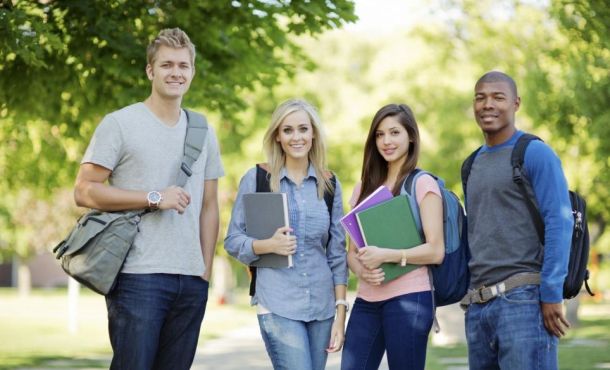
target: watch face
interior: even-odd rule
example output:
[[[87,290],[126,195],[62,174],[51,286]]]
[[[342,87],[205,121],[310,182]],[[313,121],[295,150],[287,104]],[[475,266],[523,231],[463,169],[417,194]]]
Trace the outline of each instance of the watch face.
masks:
[[[148,198],[149,202],[155,204],[159,203],[161,199],[161,195],[159,192],[153,191],[148,194]]]

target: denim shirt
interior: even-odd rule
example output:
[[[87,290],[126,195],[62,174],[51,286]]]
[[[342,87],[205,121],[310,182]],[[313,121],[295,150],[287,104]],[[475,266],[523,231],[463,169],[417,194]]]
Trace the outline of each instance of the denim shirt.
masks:
[[[293,256],[293,267],[285,268],[257,268],[256,292],[251,304],[259,304],[275,314],[289,319],[304,321],[323,320],[333,317],[335,313],[335,285],[346,285],[348,276],[346,259],[345,234],[339,220],[343,215],[341,184],[337,180],[332,209],[332,220],[329,215],[325,200],[317,195],[317,180],[314,168],[310,164],[307,176],[299,186],[289,179],[285,167],[280,171],[280,191],[287,194],[289,217],[289,224],[297,241],[296,252]],[[224,244],[226,252],[246,265],[260,258],[252,250],[253,239],[245,234],[245,220],[243,202],[243,194],[256,192],[256,168],[252,168],[242,177]]]

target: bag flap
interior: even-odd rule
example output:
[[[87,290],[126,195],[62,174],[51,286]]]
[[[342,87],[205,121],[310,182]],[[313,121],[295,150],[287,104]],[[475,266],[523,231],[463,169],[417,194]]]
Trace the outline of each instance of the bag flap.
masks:
[[[109,212],[91,211],[79,219],[78,223],[72,231],[62,247],[58,250],[58,254],[57,258],[70,255],[76,252],[86,245],[89,241],[98,235],[111,224],[118,219],[125,216],[129,218],[133,216],[137,216],[139,212]]]

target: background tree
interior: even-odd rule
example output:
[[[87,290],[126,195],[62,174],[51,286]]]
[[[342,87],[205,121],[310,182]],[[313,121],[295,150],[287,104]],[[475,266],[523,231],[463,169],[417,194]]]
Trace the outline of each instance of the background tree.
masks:
[[[2,1],[0,11],[0,117],[3,123],[2,140],[10,144],[2,154],[4,169],[14,175],[1,180],[10,188],[32,185],[35,189],[46,190],[69,183],[84,144],[101,115],[144,97],[149,93],[149,84],[144,73],[146,44],[163,28],[179,26],[190,35],[198,50],[196,65],[197,76],[184,104],[204,107],[230,117],[246,106],[239,93],[256,85],[273,86],[281,76],[293,74],[295,68],[305,60],[288,35],[316,34],[355,19],[353,4],[346,0],[280,1],[198,1],[104,0],[82,1],[54,0],[49,1]],[[39,171],[29,171],[35,164]]]
[[[0,129],[0,170],[11,175],[0,177],[0,197],[15,193],[21,184],[44,194],[55,187],[72,184],[78,161],[100,115],[148,95],[148,84],[143,73],[145,44],[162,27],[179,25],[190,33],[198,48],[197,75],[185,104],[202,107],[218,130],[227,176],[221,180],[222,229],[224,233],[240,176],[255,163],[265,159],[260,150],[263,134],[273,110],[285,98],[303,96],[319,108],[329,139],[329,167],[339,175],[346,201],[359,177],[366,132],[375,111],[388,102],[404,102],[412,106],[421,128],[423,147],[420,166],[440,175],[456,193],[461,194],[459,169],[462,159],[484,141],[472,115],[473,83],[487,70],[500,69],[516,78],[523,99],[517,127],[538,134],[548,142],[561,157],[571,187],[584,194],[589,203],[595,250],[610,252],[610,233],[604,232],[610,209],[606,201],[609,181],[608,102],[609,87],[608,8],[601,0],[536,2],[529,0],[435,0],[417,5],[423,16],[400,28],[383,32],[382,27],[362,31],[335,28],[354,19],[351,1],[272,2],[197,2],[137,0],[128,2],[94,2],[94,13],[72,1],[13,2],[0,8]],[[0,198],[0,224],[15,217],[16,209]]]
[[[593,23],[582,20],[592,16],[593,10],[581,15],[575,7],[563,2],[543,3],[510,0],[506,1],[441,1],[431,6],[431,16],[412,28],[384,33],[337,30],[326,33],[319,38],[301,40],[305,54],[312,56],[332,55],[332,58],[317,59],[316,70],[299,69],[292,80],[280,82],[274,89],[263,89],[247,96],[253,108],[244,113],[247,134],[241,142],[241,151],[232,152],[233,159],[252,158],[249,162],[241,161],[227,177],[228,189],[235,189],[240,176],[256,161],[264,159],[256,151],[262,139],[262,133],[275,103],[292,96],[304,96],[318,106],[330,139],[330,168],[336,171],[344,187],[346,200],[360,175],[362,151],[367,130],[375,110],[388,102],[405,102],[412,107],[420,126],[423,145],[420,165],[441,176],[456,193],[462,194],[459,169],[464,158],[484,142],[472,112],[473,84],[483,73],[493,69],[503,70],[516,78],[523,104],[517,118],[518,128],[536,133],[548,142],[561,157],[570,186],[585,195],[588,201],[594,251],[609,253],[608,233],[604,228],[610,206],[604,201],[607,188],[609,150],[600,144],[607,135],[608,55],[608,36],[603,34],[604,25],[610,24],[610,18],[604,9],[595,12]],[[562,12],[572,14],[567,19],[579,21],[584,31],[574,32],[574,26],[563,19]],[[593,276],[598,284],[607,284],[608,277],[601,270]],[[598,27],[587,32],[587,25]]]
[[[605,1],[595,0],[572,1],[554,0],[549,3],[514,0],[500,1],[447,1],[447,8],[462,15],[449,23],[442,38],[436,39],[449,50],[454,60],[466,60],[476,72],[476,77],[489,69],[501,69],[514,76],[518,82],[522,99],[522,111],[519,115],[519,127],[525,129],[532,128],[550,144],[561,157],[571,187],[584,195],[588,202],[588,213],[592,242],[596,251],[610,252],[610,233],[606,232],[606,223],[610,216],[610,205],[606,200],[610,194],[607,184],[610,183],[610,144],[606,138],[610,135],[610,41],[608,34],[610,22],[610,9]]]
[[[84,1],[60,0],[41,1],[1,0],[0,5],[0,156],[0,260],[14,254],[26,260],[41,245],[47,248],[58,239],[56,235],[43,239],[20,221],[32,217],[32,209],[20,200],[25,193],[30,200],[43,199],[70,225],[73,221],[71,216],[53,206],[52,194],[59,188],[72,186],[79,161],[95,126],[104,114],[147,97],[151,89],[144,72],[146,46],[160,29],[179,26],[188,33],[197,49],[196,68],[197,75],[184,102],[187,106],[199,107],[222,119],[222,145],[229,153],[236,150],[243,136],[234,117],[249,104],[241,96],[254,86],[269,87],[285,76],[291,76],[297,67],[309,63],[291,37],[301,35],[314,35],[355,20],[353,2],[346,0],[271,1],[92,0]]]

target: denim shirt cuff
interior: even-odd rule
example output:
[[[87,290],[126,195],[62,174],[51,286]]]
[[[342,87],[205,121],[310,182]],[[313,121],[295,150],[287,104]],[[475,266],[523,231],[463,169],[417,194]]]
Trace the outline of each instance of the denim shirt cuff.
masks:
[[[248,264],[252,263],[260,258],[260,256],[255,254],[253,250],[253,245],[254,239],[252,238],[247,238],[245,242],[244,243],[244,247],[240,256],[243,263]]]
[[[347,285],[348,281],[347,277],[335,276],[333,278],[334,285]]]

